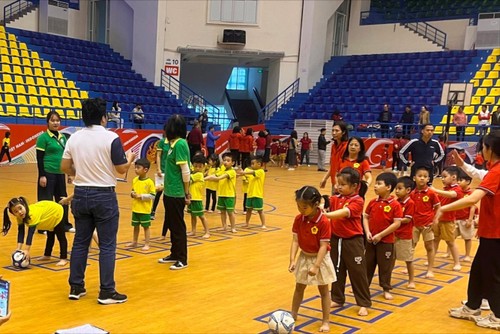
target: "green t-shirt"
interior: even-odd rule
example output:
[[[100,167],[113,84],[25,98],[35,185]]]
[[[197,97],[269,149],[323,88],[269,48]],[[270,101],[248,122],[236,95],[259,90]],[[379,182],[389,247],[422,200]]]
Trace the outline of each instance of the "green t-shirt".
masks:
[[[62,157],[67,140],[65,136],[59,132],[57,139],[53,133],[48,130],[38,137],[36,144],[36,149],[45,152],[43,160],[44,166],[44,170],[49,173],[56,174],[63,174],[60,168]]]
[[[161,160],[160,169],[163,172],[161,173],[165,173],[165,163],[166,145],[168,142],[169,141],[165,138],[163,138],[159,140],[156,150],[159,151],[161,151],[161,155],[160,162]]]
[[[164,155],[165,165],[165,173],[164,192],[166,196],[179,198],[180,197],[184,198],[185,196],[184,184],[182,178],[182,173],[179,165],[184,164],[189,164],[190,157],[190,153],[188,145],[185,139],[178,139],[172,143],[166,142],[164,149],[167,155]]]

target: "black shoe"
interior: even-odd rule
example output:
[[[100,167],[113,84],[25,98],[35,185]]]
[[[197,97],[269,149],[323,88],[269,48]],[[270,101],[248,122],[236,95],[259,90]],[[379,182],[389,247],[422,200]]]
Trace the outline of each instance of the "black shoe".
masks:
[[[159,263],[174,263],[178,261],[178,260],[175,259],[171,256],[173,255],[169,255],[165,257],[158,260]]]
[[[69,299],[72,300],[79,300],[80,298],[81,297],[86,295],[86,290],[84,287],[76,286],[71,286],[69,295]]]
[[[325,172],[327,170],[323,169],[318,169],[318,171]]]
[[[178,261],[176,261],[174,265],[170,266],[170,270],[179,270],[184,269],[189,265],[182,263],[184,262]]]
[[[102,291],[99,293],[98,302],[100,304],[107,305],[112,304],[123,303],[127,301],[127,296],[123,294],[121,294],[116,291],[110,292],[106,292]]]

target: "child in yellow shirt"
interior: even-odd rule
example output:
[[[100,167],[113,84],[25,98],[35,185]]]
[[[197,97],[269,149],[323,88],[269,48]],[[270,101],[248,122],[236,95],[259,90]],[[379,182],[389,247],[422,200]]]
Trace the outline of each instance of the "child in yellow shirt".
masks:
[[[206,158],[202,155],[194,155],[192,163],[193,172],[191,173],[189,191],[191,195],[191,201],[188,208],[188,211],[191,215],[191,222],[192,228],[191,232],[187,233],[188,236],[196,236],[196,231],[197,217],[199,217],[203,225],[205,232],[202,238],[206,239],[210,237],[210,234],[207,221],[204,215],[203,206],[203,191],[205,187],[205,181],[203,172],[205,168]]]

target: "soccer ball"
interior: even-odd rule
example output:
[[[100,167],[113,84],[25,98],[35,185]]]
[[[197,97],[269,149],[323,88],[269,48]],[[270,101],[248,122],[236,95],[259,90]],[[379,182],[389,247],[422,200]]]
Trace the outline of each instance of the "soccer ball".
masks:
[[[276,311],[270,315],[268,322],[268,326],[272,333],[281,334],[288,334],[292,333],[295,325],[295,321],[290,313],[283,311]]]
[[[30,262],[30,261],[26,256],[24,252],[20,250],[16,250],[12,255],[12,262],[14,267],[19,268],[26,268],[29,266]]]

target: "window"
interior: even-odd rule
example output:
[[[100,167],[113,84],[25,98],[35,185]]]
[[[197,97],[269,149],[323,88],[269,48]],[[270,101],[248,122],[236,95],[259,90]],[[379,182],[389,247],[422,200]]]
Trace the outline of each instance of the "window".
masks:
[[[208,112],[209,122],[214,124],[215,126],[219,125],[222,131],[227,130],[231,122],[227,115],[224,105],[217,105],[218,111],[214,108],[211,106],[206,106],[206,108]]]
[[[234,67],[231,74],[226,86],[226,89],[231,90],[247,90],[248,69],[244,68]]]
[[[211,0],[209,8],[209,22],[216,22],[239,23],[248,24],[257,24],[257,0]]]

